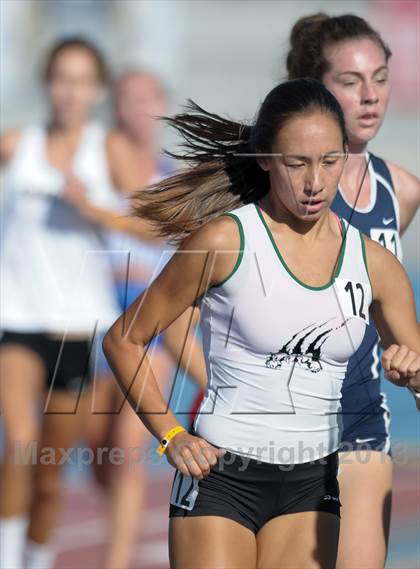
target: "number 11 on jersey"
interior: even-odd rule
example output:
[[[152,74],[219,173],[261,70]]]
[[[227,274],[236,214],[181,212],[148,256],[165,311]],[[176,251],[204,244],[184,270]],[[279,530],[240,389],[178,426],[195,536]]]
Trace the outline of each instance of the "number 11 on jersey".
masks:
[[[402,259],[402,255],[400,239],[397,231],[393,229],[377,228],[372,228],[370,231],[370,235],[371,239],[377,242],[394,254],[401,263]]]

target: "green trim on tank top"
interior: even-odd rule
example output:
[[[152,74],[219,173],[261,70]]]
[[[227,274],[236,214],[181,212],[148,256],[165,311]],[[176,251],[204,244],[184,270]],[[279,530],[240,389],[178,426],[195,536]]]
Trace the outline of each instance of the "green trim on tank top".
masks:
[[[343,223],[340,217],[340,220],[343,236],[342,244],[341,244],[337,266],[333,276],[327,284],[317,287],[311,286],[306,284],[295,276],[289,268],[282,256],[279,250],[269,227],[266,222],[258,204],[254,203],[257,212],[263,224],[274,249],[285,270],[297,283],[307,289],[315,291],[321,291],[326,289],[333,285],[335,280],[339,275],[342,265],[346,247],[347,235],[347,231],[343,231]]]
[[[234,267],[231,273],[221,282],[212,287],[219,287],[223,285],[235,274],[239,267],[241,263],[243,257],[244,247],[244,233],[241,221],[235,214],[229,213],[224,213],[223,216],[228,216],[235,220],[239,230],[240,240],[240,245],[237,259]]]

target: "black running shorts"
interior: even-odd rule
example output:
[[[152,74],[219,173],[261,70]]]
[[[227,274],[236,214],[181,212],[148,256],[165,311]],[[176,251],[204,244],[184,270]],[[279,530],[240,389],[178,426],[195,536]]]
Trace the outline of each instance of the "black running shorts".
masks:
[[[92,372],[90,362],[90,340],[64,340],[51,338],[43,333],[20,333],[5,331],[0,339],[0,347],[7,344],[12,344],[24,346],[37,354],[41,359],[46,369],[47,375],[47,386],[54,389],[80,392],[88,386],[92,379]]]
[[[314,511],[326,512],[340,516],[339,488],[337,479],[338,459],[337,452],[314,462],[292,465],[283,465],[264,463],[228,452],[218,462],[204,479],[200,480],[184,475],[177,470],[173,482],[169,517],[210,516],[221,516],[234,520],[257,533],[265,523],[278,516],[299,512]]]

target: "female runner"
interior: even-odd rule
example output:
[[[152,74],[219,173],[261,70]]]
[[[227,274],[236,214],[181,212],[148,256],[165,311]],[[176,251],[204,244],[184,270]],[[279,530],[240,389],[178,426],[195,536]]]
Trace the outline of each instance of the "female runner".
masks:
[[[58,506],[62,458],[60,452],[75,443],[86,430],[90,399],[87,388],[93,376],[92,340],[95,333],[95,322],[100,319],[96,333],[106,329],[118,313],[110,268],[108,246],[102,229],[118,229],[143,240],[156,241],[149,224],[123,215],[120,209],[121,198],[113,189],[122,186],[115,172],[132,172],[100,126],[89,119],[92,107],[101,96],[107,77],[105,62],[95,46],[80,38],[70,38],[55,45],[47,61],[46,77],[52,112],[50,123],[5,133],[1,138],[1,161],[6,170],[7,216],[11,218],[5,234],[3,269],[4,304],[2,314],[0,405],[4,416],[6,453],[0,477],[0,515],[1,567],[21,567],[24,549],[26,567],[50,567],[55,554],[47,543]],[[127,479],[114,490],[113,478],[106,477],[110,500],[111,537],[106,558],[110,567],[125,567],[131,550],[132,535],[137,524],[126,504],[136,502],[139,492],[130,492],[135,485],[141,491],[137,472],[127,472],[124,465],[117,472],[123,472]],[[186,331],[191,318],[187,312],[166,332],[166,346],[173,357],[204,385],[200,351]],[[36,459],[35,480],[31,494],[31,468],[23,458],[16,461],[16,449],[21,449],[18,457],[31,456],[32,450],[54,449],[53,465],[42,464]],[[135,435],[123,410],[113,443],[126,449],[133,445],[127,433]],[[46,398],[46,412],[40,427],[36,414],[38,399]],[[109,290],[96,291],[96,279],[100,277],[109,283]],[[140,176],[146,169],[142,163],[137,179],[136,188],[145,185],[148,178]],[[90,422],[97,438],[99,418],[97,413]],[[94,397],[97,404],[103,392],[96,386]],[[71,296],[75,287],[78,292],[72,302]],[[28,507],[31,511],[28,532]],[[96,473],[102,466],[94,463]]]
[[[189,112],[169,120],[184,137],[186,152],[184,158],[194,166],[138,195],[136,211],[161,226],[161,233],[182,241],[179,249],[153,284],[126,310],[105,336],[104,349],[119,383],[146,426],[160,442],[159,449],[177,469],[171,497],[170,552],[172,568],[226,568],[334,567],[339,529],[339,503],[337,479],[337,450],[340,442],[339,413],[340,392],[348,360],[360,344],[370,317],[374,318],[386,349],[382,362],[392,381],[419,388],[420,357],[414,350],[420,340],[411,288],[406,274],[396,258],[329,211],[345,161],[346,137],[343,114],[335,98],[318,81],[298,80],[279,85],[266,96],[254,126],[241,125],[206,112],[191,103]],[[197,300],[200,304],[209,386],[192,435],[182,428],[159,391],[144,350],[157,328],[164,329]]]
[[[385,115],[390,93],[388,63],[391,53],[380,36],[365,20],[353,15],[333,17],[321,13],[297,20],[291,33],[287,65],[289,78],[309,77],[320,80],[334,94],[343,110],[349,139],[349,154],[332,209],[372,239],[387,247],[401,261],[400,235],[406,230],[418,207],[420,200],[420,191],[418,179],[403,169],[368,152],[367,145],[377,134]],[[340,489],[343,508],[337,569],[351,569],[358,567],[384,567],[390,523],[392,482],[392,461],[390,455],[389,412],[384,394],[380,392],[378,345],[377,333],[372,322],[359,349],[350,360],[342,392],[343,436],[340,452]]]
[[[53,564],[53,553],[47,545],[59,505],[62,466],[68,462],[65,454],[80,438],[86,427],[89,408],[87,390],[91,380],[90,350],[94,332],[107,329],[118,313],[109,262],[105,255],[98,225],[88,221],[67,198],[82,185],[91,202],[104,211],[111,210],[116,204],[116,197],[106,166],[105,133],[99,125],[91,121],[90,114],[100,97],[106,81],[105,65],[97,48],[82,39],[75,38],[60,42],[52,50],[47,62],[46,83],[50,112],[49,122],[6,133],[1,138],[1,162],[5,167],[6,219],[2,256],[2,336],[0,342],[0,407],[5,429],[5,451],[0,476],[0,566],[7,568],[50,568]],[[38,417],[40,401],[44,407],[42,417]]]

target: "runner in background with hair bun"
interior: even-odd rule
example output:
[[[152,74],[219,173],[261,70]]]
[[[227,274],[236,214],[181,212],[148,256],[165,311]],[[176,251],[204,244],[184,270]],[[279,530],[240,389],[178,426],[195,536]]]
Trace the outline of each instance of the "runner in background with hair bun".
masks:
[[[388,62],[392,52],[379,34],[364,19],[350,14],[334,17],[319,13],[299,19],[292,29],[287,64],[288,78],[309,77],[320,80],[335,96],[343,109],[349,140],[349,154],[332,209],[364,233],[390,250],[398,259],[402,258],[400,238],[415,215],[420,201],[419,180],[402,168],[376,156],[367,150],[368,143],[375,137],[385,116],[390,94]],[[360,348],[350,360],[342,391],[343,435],[340,452],[341,462],[339,481],[343,504],[337,569],[353,569],[357,567],[381,568],[385,563],[391,513],[392,465],[389,428],[390,418],[385,396],[380,390],[380,365],[378,337],[375,327],[371,323]],[[358,461],[359,451],[366,451],[367,460]]]

